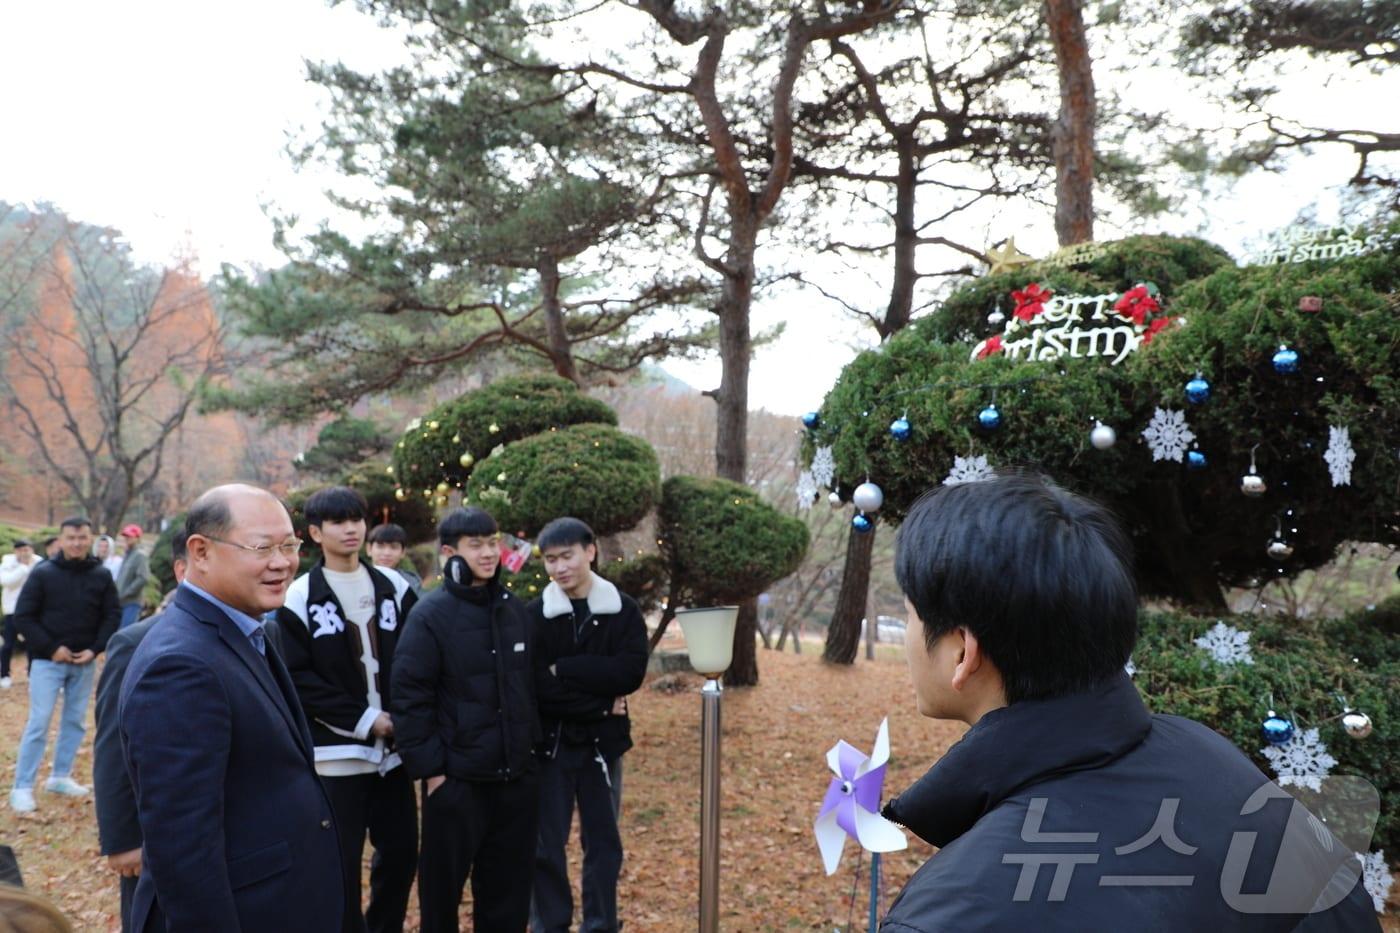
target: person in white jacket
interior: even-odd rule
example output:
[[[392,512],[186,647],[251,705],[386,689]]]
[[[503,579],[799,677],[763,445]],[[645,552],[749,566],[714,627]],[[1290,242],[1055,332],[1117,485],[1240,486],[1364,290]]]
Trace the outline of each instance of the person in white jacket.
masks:
[[[16,631],[11,617],[15,609],[20,592],[32,569],[39,561],[30,542],[20,538],[15,543],[15,552],[0,559],[0,609],[4,613],[3,632],[3,642],[0,646],[0,688],[8,689],[12,686],[11,673],[11,658],[16,638]]]

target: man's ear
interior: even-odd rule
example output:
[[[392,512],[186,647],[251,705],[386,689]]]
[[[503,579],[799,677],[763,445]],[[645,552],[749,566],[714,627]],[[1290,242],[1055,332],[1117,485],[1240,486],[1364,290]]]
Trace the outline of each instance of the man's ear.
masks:
[[[456,555],[456,549],[450,545],[444,544],[440,546],[440,556],[444,562],[451,557]]]
[[[316,525],[309,525],[307,530],[309,536],[315,544],[322,544],[322,530],[320,526]]]
[[[950,685],[956,690],[962,691],[970,680],[982,667],[986,660],[982,652],[977,636],[965,627],[960,627],[954,631],[962,642],[952,680]]]
[[[208,557],[210,542],[202,536],[192,536],[187,543],[187,554],[186,567],[202,562]]]

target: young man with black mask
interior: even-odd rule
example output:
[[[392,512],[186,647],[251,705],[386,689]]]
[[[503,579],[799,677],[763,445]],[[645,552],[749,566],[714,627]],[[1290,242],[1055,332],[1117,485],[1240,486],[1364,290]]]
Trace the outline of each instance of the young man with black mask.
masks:
[[[894,569],[910,615],[905,644],[918,708],[925,717],[965,721],[971,728],[922,778],[884,807],[884,814],[939,849],[896,897],[880,930],[895,933],[971,930],[1097,931],[1379,930],[1354,854],[1321,823],[1269,781],[1229,740],[1193,720],[1149,713],[1124,667],[1136,641],[1138,604],[1129,541],[1109,512],[1037,475],[1010,474],[982,482],[940,488],[914,504],[899,531]]]
[[[399,643],[393,689],[398,744],[409,775],[425,780],[419,886],[423,933],[454,933],[459,929],[458,912],[465,882],[471,877],[474,929],[494,933],[522,933],[528,921],[532,870],[538,824],[539,786],[533,747],[540,740],[529,614],[499,581],[500,543],[496,520],[480,508],[457,508],[439,524],[440,551],[445,561],[442,587],[426,594],[413,610]]]
[[[647,668],[648,644],[645,623],[637,603],[591,569],[597,553],[592,530],[578,518],[564,517],[548,523],[536,539],[551,582],[529,607],[537,636],[538,694],[544,734],[541,770],[541,821],[535,869],[531,933],[569,933],[573,904],[565,851],[577,801],[583,854],[583,919],[579,933],[614,933],[618,930],[617,883],[624,855],[618,824],[622,786],[622,755],[632,747],[626,697],[641,686]]]
[[[403,577],[377,569],[361,557],[368,507],[361,493],[346,487],[330,487],[311,494],[304,506],[309,535],[323,553],[309,572],[293,581],[275,621],[287,667],[312,729],[317,769],[327,790],[339,832],[346,896],[343,929],[346,933],[401,933],[417,862],[417,816],[414,789],[394,747],[397,714],[390,698],[402,621],[416,600]],[[361,909],[361,863],[366,833],[374,849],[370,877],[370,905]]]

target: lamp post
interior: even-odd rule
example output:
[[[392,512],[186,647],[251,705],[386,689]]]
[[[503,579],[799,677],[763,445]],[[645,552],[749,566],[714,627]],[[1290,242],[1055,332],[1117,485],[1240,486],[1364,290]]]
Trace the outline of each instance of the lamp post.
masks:
[[[721,698],[722,694],[721,677],[732,661],[733,642],[738,609],[732,606],[678,610],[677,617],[683,632],[691,666],[705,678],[702,695],[702,759],[700,825],[701,833],[699,933],[718,933],[719,894]]]

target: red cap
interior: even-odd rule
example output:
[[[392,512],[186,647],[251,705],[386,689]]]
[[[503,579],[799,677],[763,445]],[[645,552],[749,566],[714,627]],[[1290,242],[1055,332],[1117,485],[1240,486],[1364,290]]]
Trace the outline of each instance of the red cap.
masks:
[[[141,527],[135,524],[129,524],[120,531],[121,537],[132,537],[137,538],[141,537],[143,533]]]

